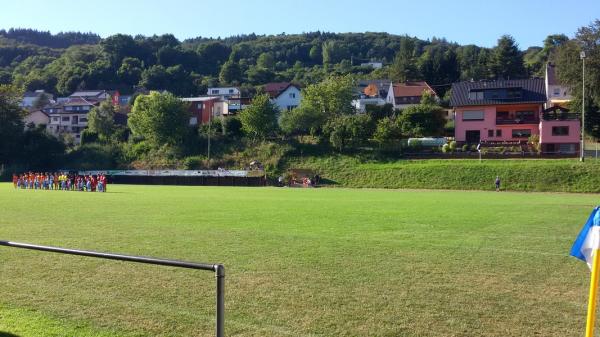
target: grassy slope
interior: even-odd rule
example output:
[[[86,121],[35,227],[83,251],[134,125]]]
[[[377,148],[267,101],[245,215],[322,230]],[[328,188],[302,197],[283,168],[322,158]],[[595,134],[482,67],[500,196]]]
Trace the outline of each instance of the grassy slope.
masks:
[[[472,190],[493,190],[496,174],[501,177],[504,189],[516,191],[594,192],[600,192],[600,162],[591,160],[582,164],[576,159],[552,160],[485,160],[481,163],[477,160],[403,160],[387,163],[366,163],[347,156],[334,156],[327,158],[308,157],[301,161],[295,160],[287,163],[287,167],[313,168],[324,177],[331,180],[340,186],[349,187],[449,189]]]
[[[209,262],[223,262],[227,268],[226,308],[228,336],[580,336],[584,325],[588,273],[587,266],[567,256],[572,241],[597,199],[595,195],[389,190],[156,187],[111,186],[108,194],[15,191],[7,184],[0,184],[0,239]],[[0,248],[0,283],[3,287],[0,302],[0,332],[12,332],[22,337],[40,336],[39,331],[56,331],[50,336],[175,336],[212,334],[214,319],[214,276],[209,273],[131,264]]]

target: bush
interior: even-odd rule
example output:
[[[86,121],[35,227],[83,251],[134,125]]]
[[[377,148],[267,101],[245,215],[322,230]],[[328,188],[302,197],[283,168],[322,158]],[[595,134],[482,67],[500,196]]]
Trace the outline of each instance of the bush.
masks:
[[[223,119],[222,124],[223,133],[225,136],[234,137],[238,138],[243,136],[244,134],[243,130],[242,129],[242,124],[239,118],[237,117],[227,117]]]
[[[462,152],[468,152],[469,150],[469,146],[468,144],[464,144],[461,149],[462,149]]]
[[[98,134],[88,129],[84,129],[81,133],[81,144],[83,145],[96,142],[98,139]]]
[[[442,151],[443,153],[447,153],[451,152],[451,148],[449,144],[444,144],[442,147]]]
[[[184,168],[187,170],[198,170],[202,169],[206,167],[206,157],[202,156],[192,156],[184,159],[183,164]]]
[[[453,152],[456,150],[457,146],[457,142],[455,141],[451,141],[449,144],[449,149],[452,153]]]

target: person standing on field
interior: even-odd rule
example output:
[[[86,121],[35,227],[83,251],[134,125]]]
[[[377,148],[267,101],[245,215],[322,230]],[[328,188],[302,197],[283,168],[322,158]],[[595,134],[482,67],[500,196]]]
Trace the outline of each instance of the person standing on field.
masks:
[[[497,176],[495,182],[496,191],[498,192],[500,191],[500,187],[501,181],[499,177],[500,176]]]

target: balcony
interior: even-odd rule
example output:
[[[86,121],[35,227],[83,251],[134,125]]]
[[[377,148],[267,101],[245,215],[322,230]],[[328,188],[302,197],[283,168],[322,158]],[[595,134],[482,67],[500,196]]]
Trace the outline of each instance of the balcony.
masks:
[[[531,119],[509,118],[496,118],[496,125],[508,125],[529,124],[539,124],[539,120],[535,119]]]
[[[579,120],[580,118],[579,113],[560,112],[558,111],[550,111],[548,112],[544,112],[542,115],[543,120],[547,121],[560,120],[558,121],[573,120]]]

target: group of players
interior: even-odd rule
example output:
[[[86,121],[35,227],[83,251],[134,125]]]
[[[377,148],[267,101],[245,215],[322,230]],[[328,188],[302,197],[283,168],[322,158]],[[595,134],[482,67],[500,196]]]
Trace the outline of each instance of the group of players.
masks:
[[[79,175],[63,173],[38,173],[31,172],[18,175],[13,173],[13,184],[15,189],[44,190],[82,191],[93,192],[106,192],[107,182],[106,176],[102,175]]]

